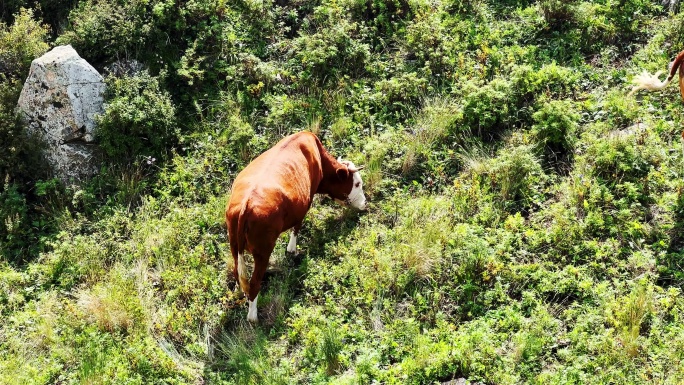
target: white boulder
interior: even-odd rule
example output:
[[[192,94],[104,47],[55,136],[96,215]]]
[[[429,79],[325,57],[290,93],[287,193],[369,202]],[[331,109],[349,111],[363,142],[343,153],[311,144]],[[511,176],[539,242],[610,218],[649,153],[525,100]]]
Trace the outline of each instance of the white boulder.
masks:
[[[27,122],[29,134],[39,137],[45,144],[46,158],[53,169],[54,175],[66,183],[76,182],[94,174],[98,167],[94,159],[94,140],[95,116],[104,111],[103,96],[105,85],[103,77],[69,45],[57,47],[32,62],[30,72],[21,92],[18,107]]]

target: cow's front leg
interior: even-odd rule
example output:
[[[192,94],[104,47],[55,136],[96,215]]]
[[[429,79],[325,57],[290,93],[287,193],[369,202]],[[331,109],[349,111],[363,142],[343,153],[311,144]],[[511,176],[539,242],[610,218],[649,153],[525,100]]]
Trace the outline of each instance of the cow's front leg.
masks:
[[[286,249],[288,253],[291,253],[296,255],[296,248],[297,236],[300,230],[302,225],[300,224],[295,226],[294,226],[290,234],[290,237],[288,245]]]
[[[258,322],[257,307],[258,293],[257,295],[253,301],[249,300],[248,301],[248,313],[247,320],[250,322],[254,323]]]

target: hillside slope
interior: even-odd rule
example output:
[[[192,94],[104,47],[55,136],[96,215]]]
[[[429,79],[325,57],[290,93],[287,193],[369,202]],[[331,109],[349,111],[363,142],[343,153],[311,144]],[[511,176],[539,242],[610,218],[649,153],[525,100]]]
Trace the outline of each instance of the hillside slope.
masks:
[[[15,1],[0,4],[0,175],[0,384],[321,384],[431,384],[460,378],[483,384],[679,384],[684,382],[684,235],[684,106],[674,85],[661,92],[627,96],[630,80],[643,70],[661,71],[683,46],[684,17],[648,0],[474,2],[409,0],[145,0]],[[287,134],[304,129],[317,133],[331,153],[366,166],[362,174],[371,205],[367,213],[348,211],[323,198],[314,202],[299,239],[300,256],[285,257],[285,236],[272,255],[273,266],[259,299],[260,325],[247,324],[245,303],[234,291],[223,214],[232,178],[253,158]],[[69,44],[108,77],[107,108],[97,124],[103,162],[99,175],[80,187],[62,185],[47,174],[32,142],[25,138],[13,108],[32,59],[58,44]]]

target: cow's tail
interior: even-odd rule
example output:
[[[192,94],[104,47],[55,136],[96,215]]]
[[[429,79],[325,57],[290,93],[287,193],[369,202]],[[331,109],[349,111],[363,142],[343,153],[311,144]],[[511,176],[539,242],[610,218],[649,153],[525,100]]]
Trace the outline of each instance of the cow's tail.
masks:
[[[247,225],[246,227],[248,199],[246,199],[242,206],[238,219],[237,228],[237,240],[238,268],[237,266],[238,278],[240,287],[245,295],[249,296],[249,281],[248,279],[249,275],[247,267],[245,263],[245,249]]]
[[[634,86],[628,95],[631,95],[640,90],[643,89],[650,91],[661,90],[665,88],[670,83],[677,73],[678,70],[684,60],[684,50],[678,54],[670,68],[669,74],[665,81],[660,81],[659,76],[665,71],[659,71],[654,74],[651,74],[646,71],[644,71],[633,79]]]

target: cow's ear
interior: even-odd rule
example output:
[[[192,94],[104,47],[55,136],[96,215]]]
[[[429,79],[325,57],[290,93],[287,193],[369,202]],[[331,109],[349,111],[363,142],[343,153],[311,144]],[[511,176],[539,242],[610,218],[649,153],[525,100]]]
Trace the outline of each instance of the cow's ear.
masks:
[[[341,167],[337,169],[336,172],[337,175],[340,180],[345,180],[348,178],[349,174],[349,170],[345,167]]]

